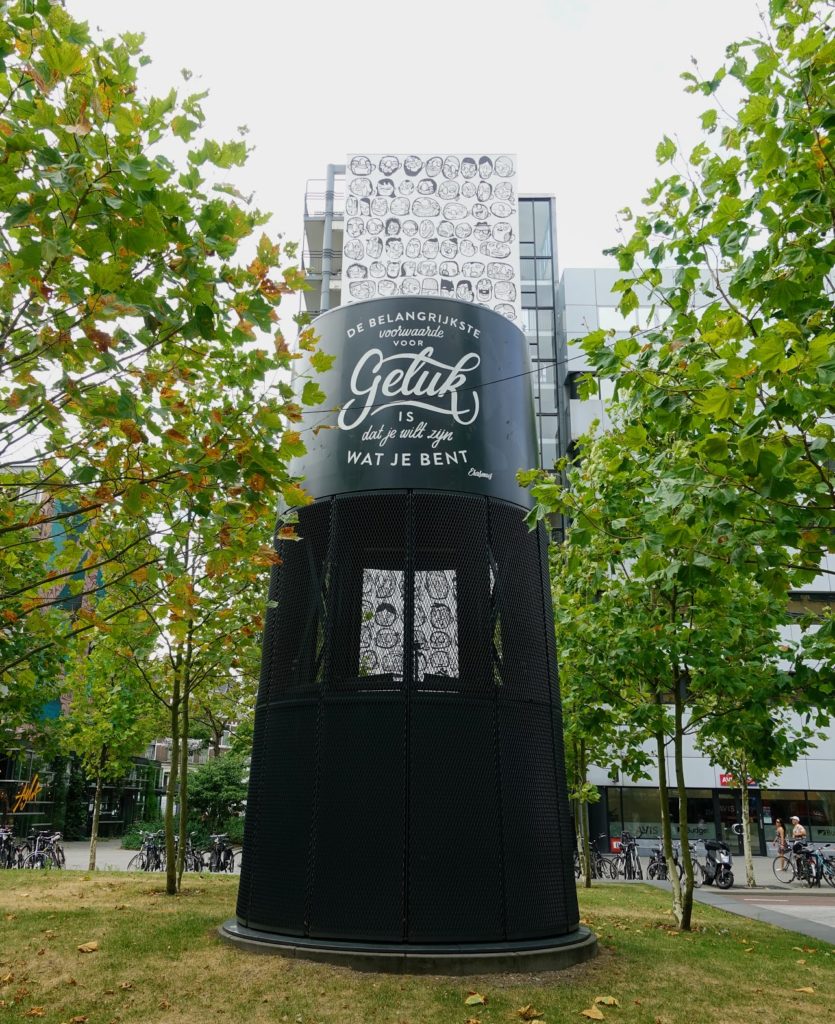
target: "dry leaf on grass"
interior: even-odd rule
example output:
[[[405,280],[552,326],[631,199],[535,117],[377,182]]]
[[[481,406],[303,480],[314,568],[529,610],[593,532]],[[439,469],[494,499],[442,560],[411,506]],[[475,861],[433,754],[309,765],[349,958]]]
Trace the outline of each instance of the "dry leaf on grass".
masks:
[[[43,1017],[47,1014],[43,1006],[32,1006],[29,1010],[24,1013],[24,1017]]]
[[[91,953],[97,951],[99,947],[98,941],[89,941],[78,946],[77,948],[79,952],[86,953]]]
[[[594,999],[594,1005],[600,1005],[617,1007],[620,1006],[618,999],[612,996],[599,996]]]
[[[476,1018],[468,1018],[466,1022],[466,1024],[481,1024],[480,1020]]]
[[[795,989],[794,991],[799,992],[811,994],[815,994],[815,989],[811,987],[806,986],[804,987],[800,987]]]
[[[11,983],[14,979],[14,974],[10,972],[0,978],[0,985],[7,985]]]
[[[84,1024],[88,1021],[88,1017],[83,1015],[77,1015],[70,1018],[70,1024]]]
[[[532,1021],[541,1016],[541,1012],[533,1007],[532,1004],[527,1004],[517,1009],[516,1014],[523,1020],[528,1021]]]
[[[133,983],[129,981],[126,981],[119,983],[119,988],[124,990],[128,990],[133,988]]]
[[[167,999],[163,998],[159,1004],[159,1009],[164,1010],[170,1008],[171,1004]]]
[[[486,1005],[487,1001],[485,996],[476,992],[470,992],[464,1001],[465,1005],[471,1006],[474,1005]]]
[[[806,964],[806,960],[802,958],[797,960],[796,959],[796,964],[800,965],[804,965]]]
[[[605,1020],[605,1015],[594,1005],[588,1009],[581,1011],[581,1015],[587,1018],[597,1020]]]

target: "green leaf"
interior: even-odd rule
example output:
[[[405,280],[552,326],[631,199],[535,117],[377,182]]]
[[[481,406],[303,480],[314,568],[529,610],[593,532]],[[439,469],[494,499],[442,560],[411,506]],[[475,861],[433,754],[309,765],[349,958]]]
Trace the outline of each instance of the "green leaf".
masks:
[[[315,381],[307,381],[302,390],[301,401],[306,405],[317,405],[323,403],[326,399],[326,395]]]

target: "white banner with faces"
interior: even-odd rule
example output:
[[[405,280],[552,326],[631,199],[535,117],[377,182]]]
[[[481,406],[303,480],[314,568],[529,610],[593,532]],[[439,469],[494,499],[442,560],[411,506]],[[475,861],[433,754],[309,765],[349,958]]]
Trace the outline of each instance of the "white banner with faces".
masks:
[[[343,303],[381,297],[431,295],[472,302],[489,307],[518,323],[520,319],[518,220],[515,155],[474,153],[438,155],[351,154],[346,162],[344,242],[342,271]]]

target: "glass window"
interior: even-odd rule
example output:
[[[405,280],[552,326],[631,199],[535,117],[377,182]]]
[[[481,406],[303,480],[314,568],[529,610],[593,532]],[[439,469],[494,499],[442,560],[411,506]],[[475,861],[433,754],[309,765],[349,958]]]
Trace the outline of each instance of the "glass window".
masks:
[[[521,266],[521,277],[522,281],[533,281],[535,274],[535,264],[541,261],[537,261],[530,259],[522,259],[520,264]]]
[[[553,309],[539,309],[537,316],[539,335],[548,334],[553,334],[554,330],[554,314]]]
[[[536,309],[536,293],[532,290],[525,290],[523,287],[522,294],[522,305],[523,309]]]
[[[623,829],[629,832],[639,840],[650,841],[661,835],[660,808],[658,790],[646,788],[629,788],[623,787]]]
[[[552,386],[556,383],[556,367],[551,363],[545,363],[537,368],[537,378],[540,384]]]
[[[808,807],[811,830],[810,839],[817,842],[830,843],[835,842],[835,792],[821,792],[809,791],[808,796]]]
[[[552,255],[551,240],[550,204],[546,201],[535,201],[534,206],[535,238],[537,256],[545,256],[549,257]]]
[[[537,305],[549,307],[554,305],[554,297],[552,284],[537,285]]]
[[[536,259],[536,276],[538,282],[552,283],[553,278],[552,263],[551,259]]]
[[[791,829],[790,818],[796,814],[809,832],[810,823],[807,811],[806,796],[804,791],[776,790],[762,789],[761,794],[761,811],[763,820],[766,842],[772,842],[776,833],[775,821],[780,818],[786,829],[787,838],[791,839]]]
[[[520,256],[523,258],[534,258],[536,254],[535,246],[533,242],[526,242],[522,241],[520,244]]]
[[[687,832],[689,840],[693,842],[716,838],[716,829],[712,789],[693,790],[687,789],[687,815],[688,819]],[[675,796],[670,798],[670,813],[674,838],[680,838],[679,799]]]
[[[533,209],[534,203],[529,200],[521,200],[519,203],[519,220],[520,242],[523,246],[525,243],[532,244],[534,240],[534,224]]]
[[[609,831],[610,837],[619,839],[624,828],[621,813],[621,787],[609,787],[607,793],[607,801],[609,824]]]
[[[535,309],[526,308],[522,310],[522,316],[521,325],[524,332],[528,335],[536,336],[537,330],[537,314]]]

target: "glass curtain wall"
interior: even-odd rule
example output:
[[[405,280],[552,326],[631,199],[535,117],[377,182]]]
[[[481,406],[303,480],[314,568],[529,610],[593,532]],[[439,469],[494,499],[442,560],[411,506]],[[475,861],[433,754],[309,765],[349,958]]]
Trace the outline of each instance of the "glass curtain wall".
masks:
[[[540,452],[543,467],[551,468],[559,454],[559,426],[557,396],[557,352],[555,328],[555,294],[556,254],[554,250],[553,205],[549,198],[519,198],[522,325],[530,346],[534,395]]]

